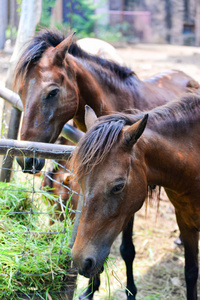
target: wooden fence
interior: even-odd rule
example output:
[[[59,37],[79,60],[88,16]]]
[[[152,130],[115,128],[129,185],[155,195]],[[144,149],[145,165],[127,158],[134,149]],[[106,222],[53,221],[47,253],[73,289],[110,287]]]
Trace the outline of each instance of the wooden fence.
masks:
[[[24,175],[15,163],[12,172],[16,173],[10,183],[4,183],[0,182],[0,198],[9,197],[4,195],[11,195],[11,201],[15,201],[17,196],[14,194],[25,190],[30,200],[30,207],[26,208],[21,208],[26,205],[27,199],[20,199],[22,206],[13,210],[13,206],[8,208],[7,198],[0,202],[0,243],[3,238],[7,239],[9,246],[9,250],[5,251],[3,243],[0,248],[0,294],[4,295],[4,299],[9,299],[13,297],[17,299],[73,299],[74,292],[76,285],[77,272],[71,265],[70,258],[63,266],[63,261],[70,256],[68,249],[72,243],[76,234],[67,222],[68,221],[60,222],[55,218],[55,224],[50,227],[41,223],[41,220],[48,219],[49,214],[53,219],[53,213],[48,201],[47,210],[44,209],[45,205],[41,197],[48,198],[48,193],[37,187],[38,176],[32,175]],[[22,156],[52,159],[56,161],[61,160],[67,160],[76,146],[66,146],[55,144],[50,144],[3,139],[0,142],[0,155],[11,156]],[[55,236],[61,237],[56,240],[55,244],[52,248],[42,252],[39,248],[35,248],[35,244],[44,239],[45,234],[45,240],[49,239],[49,244],[54,243]],[[46,258],[45,264],[48,271],[32,270],[30,262],[34,256],[35,261],[34,265],[41,264],[40,259],[42,256]],[[10,275],[9,284],[6,289],[1,289],[7,275]],[[18,236],[25,237],[19,246],[20,251],[15,250],[16,240],[21,240]],[[6,268],[1,266],[5,266],[8,259],[11,259],[18,264],[16,268],[14,262],[11,268],[7,262]],[[28,176],[31,186],[29,187],[23,186],[23,182],[27,180],[24,176]],[[21,229],[23,221],[26,217],[30,220]],[[66,236],[71,237],[66,248],[65,242]],[[7,223],[14,222],[15,225],[9,228]],[[24,270],[28,261],[30,265],[30,269]],[[35,228],[35,216],[38,216],[37,224],[37,228]],[[37,284],[41,281],[45,283],[46,290],[44,290],[44,284]],[[58,285],[57,278],[60,284],[57,290],[54,286]],[[65,213],[70,208],[64,206]],[[69,198],[73,191],[69,189]],[[34,236],[34,248],[31,243]],[[42,171],[42,176],[45,176],[46,171]],[[56,199],[59,201],[62,193]],[[14,240],[12,245],[12,235]],[[58,244],[57,240],[62,241]],[[62,182],[58,183],[62,186]],[[20,287],[23,286],[23,291]],[[1,225],[3,221],[4,225]]]
[[[53,173],[50,179],[60,186],[61,191],[57,198],[52,201],[53,191],[49,193],[38,187],[38,177],[35,175],[24,175],[17,165],[13,162],[14,156],[41,158],[52,160],[54,165],[60,160],[68,160],[75,146],[67,146],[56,144],[50,144],[17,140],[19,124],[23,106],[20,98],[17,94],[6,88],[0,88],[0,97],[12,104],[12,115],[8,132],[8,139],[0,139],[0,155],[5,155],[1,169],[0,194],[0,242],[6,238],[9,244],[9,249],[4,249],[4,246],[0,247],[0,293],[5,299],[9,299],[13,297],[19,299],[73,299],[74,292],[76,284],[77,271],[73,268],[70,258],[63,266],[63,260],[70,256],[70,248],[74,242],[79,221],[82,204],[82,198],[79,204],[76,214],[74,227],[70,227],[71,221],[67,222],[66,217],[70,208],[62,203],[63,189],[64,183],[56,181],[53,177]],[[62,131],[61,135],[76,144],[84,133],[66,123]],[[58,219],[53,220],[54,225],[52,227],[41,225],[41,220],[48,220],[48,218],[60,214],[60,212],[55,212],[51,206],[56,201],[60,203],[65,217],[63,222],[58,222]],[[49,249],[49,244],[47,244],[48,250],[42,253],[40,248],[31,249],[31,242],[34,235],[36,242],[41,240],[41,236],[45,236],[45,241],[49,238],[50,243],[54,243],[54,237],[58,236],[53,249]],[[34,257],[34,265],[43,264],[38,258],[42,256],[46,258],[45,264],[47,268],[42,272],[31,268],[31,258]],[[16,250],[16,236],[26,237],[21,241],[18,237],[20,251]],[[28,176],[31,183],[31,187],[24,186]],[[37,230],[33,229],[35,220],[34,216],[38,216],[37,221]],[[67,187],[69,196],[77,192]],[[22,220],[26,220],[27,215],[28,221],[21,230]],[[41,177],[48,176],[47,171],[41,171]],[[7,262],[9,258],[14,261],[10,266]],[[67,236],[71,238],[67,242],[67,248],[65,241]],[[42,197],[50,200],[43,203]],[[30,265],[27,270],[25,267],[27,263],[26,259]],[[27,195],[18,196],[24,191]],[[15,223],[11,227],[7,226],[12,222]],[[5,278],[9,278],[7,286]],[[10,183],[10,175],[13,174],[12,178]],[[30,202],[28,208],[26,201]],[[56,223],[57,229],[53,229]],[[67,169],[63,172],[70,172]],[[20,202],[20,206],[18,208],[18,202]],[[62,241],[58,245],[58,240]],[[42,210],[38,205],[40,203]],[[7,264],[6,268],[3,267]]]

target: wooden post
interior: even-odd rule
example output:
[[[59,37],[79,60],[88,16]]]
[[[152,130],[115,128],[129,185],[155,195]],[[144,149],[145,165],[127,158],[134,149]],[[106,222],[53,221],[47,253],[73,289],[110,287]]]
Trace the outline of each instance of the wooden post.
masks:
[[[17,139],[21,115],[21,111],[23,110],[23,106],[20,98],[19,95],[4,87],[0,87],[0,97],[2,97],[11,104],[13,105],[12,109],[11,110],[11,115],[9,123],[9,127],[7,137],[9,139]],[[9,182],[10,180],[12,170],[13,158],[14,157],[5,156],[1,164],[2,168],[0,176],[0,180],[4,182],[4,181]]]
[[[18,135],[20,121],[21,115],[21,111],[13,107],[11,113],[11,117],[10,119],[8,132],[7,137],[9,139],[17,139],[17,135]],[[9,182],[10,180],[11,175],[12,171],[13,157],[7,156],[3,158],[2,167],[0,178],[0,181],[4,181]]]
[[[6,40],[6,29],[7,25],[8,5],[7,0],[0,0],[0,49],[4,49],[5,42]]]
[[[196,0],[196,5],[195,20],[195,46],[200,46],[200,0]]]

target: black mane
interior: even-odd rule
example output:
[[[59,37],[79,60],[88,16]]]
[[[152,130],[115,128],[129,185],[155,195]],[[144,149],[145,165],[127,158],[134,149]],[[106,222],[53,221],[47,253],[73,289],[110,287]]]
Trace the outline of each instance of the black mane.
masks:
[[[149,116],[148,123],[150,128],[155,128],[155,127],[166,134],[168,133],[169,135],[175,131],[179,130],[179,131],[187,131],[188,126],[191,125],[199,120],[200,110],[200,96],[199,92],[195,93],[187,93],[179,99],[170,102],[162,106],[155,108],[149,112]]]
[[[72,157],[71,164],[74,174],[78,181],[81,177],[91,171],[96,165],[100,163],[109,152],[110,150],[117,141],[121,131],[125,125],[132,125],[133,121],[132,119],[133,115],[128,115],[120,113],[99,117],[97,124],[93,127],[82,137],[75,150]],[[138,116],[134,116],[134,120],[139,120],[141,116],[137,115]]]
[[[16,71],[16,76],[23,76],[27,73],[29,66],[37,64],[40,59],[46,50],[50,47],[55,47],[63,41],[66,37],[63,32],[56,30],[46,29],[39,32],[40,33],[33,38],[25,49],[22,53],[20,58],[18,64]],[[122,80],[124,80],[135,73],[130,69],[126,67],[121,66],[113,62],[99,57],[94,55],[89,54],[83,50],[73,41],[69,49],[69,53],[75,57],[87,60],[97,64],[109,70],[119,78]]]

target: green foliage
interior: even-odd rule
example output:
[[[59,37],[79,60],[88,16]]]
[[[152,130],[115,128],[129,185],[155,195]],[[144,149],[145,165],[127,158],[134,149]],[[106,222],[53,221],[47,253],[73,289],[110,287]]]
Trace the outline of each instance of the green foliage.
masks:
[[[95,4],[93,0],[68,0],[66,4],[66,13],[65,17],[66,21],[63,24],[59,23],[54,24],[58,29],[63,30],[64,27],[68,30],[77,32],[76,37],[79,38],[77,39],[90,36],[91,37],[97,37],[104,40],[108,41],[113,42],[121,40],[123,35],[122,33],[127,31],[127,23],[121,24],[115,26],[109,27],[111,26],[98,25],[97,33],[95,33],[95,26],[102,17],[102,15],[95,14],[95,10],[99,4]],[[55,5],[57,0],[42,0],[42,11],[40,23],[41,27],[49,27],[51,22],[51,10]],[[104,0],[102,0],[100,5],[103,5]]]
[[[112,27],[114,28],[106,27],[101,27],[100,29],[99,27],[98,34],[98,38],[108,42],[117,42],[123,39],[122,33],[121,32],[116,29],[118,28]]]
[[[48,293],[62,290],[66,285],[64,279],[71,265],[69,244],[71,236],[72,222],[67,213],[67,206],[65,212],[65,222],[55,221],[53,225],[49,226],[50,213],[52,213],[52,208],[47,200],[44,204],[44,199],[48,198],[53,199],[53,195],[39,189],[35,185],[34,190],[31,182],[20,183],[18,178],[18,182],[6,183],[0,182],[0,299],[21,299],[21,295],[27,295],[31,293],[38,295],[42,299],[46,299]]]
[[[95,11],[96,5],[95,5],[93,0],[79,0],[75,1],[76,5],[73,0],[69,0],[66,5],[67,9],[67,13],[66,18],[67,16],[68,22],[64,24],[72,30],[73,30],[77,31],[78,35],[82,37],[89,36],[87,35],[94,36],[94,33],[95,23],[98,17],[95,15]]]
[[[6,39],[10,39],[11,37],[11,28],[12,30],[12,38],[16,39],[17,35],[17,28],[15,27],[10,28],[10,26],[8,26],[6,30]]]
[[[17,11],[20,15],[21,11],[21,8],[22,0],[17,0],[17,4],[18,6]]]
[[[108,25],[105,26],[99,23],[97,28],[97,32],[95,32],[95,26],[98,22],[103,16],[95,14],[95,10],[99,5],[103,6],[104,0],[99,1],[99,4],[95,4],[93,0],[68,0],[66,4],[66,14],[65,18],[68,20],[63,23],[56,23],[55,25],[58,29],[63,30],[63,28],[69,29],[71,31],[77,31],[76,37],[79,38],[77,39],[90,36],[91,37],[97,37],[106,41],[110,42],[114,42],[119,41],[123,39],[123,33],[126,33],[129,28],[128,23],[118,24],[112,27]],[[57,0],[42,0],[42,10],[40,22],[40,26],[37,27],[37,31],[39,27],[50,27],[51,23],[51,13],[53,6],[54,8]],[[17,0],[18,8],[20,14],[22,0]],[[10,30],[8,27],[7,34],[8,39],[10,35]],[[14,37],[16,36],[17,32],[14,31]]]
[[[56,2],[56,0],[43,0],[42,3],[42,12],[40,22],[41,26],[45,27],[49,27],[50,26],[51,18],[51,9],[55,6]]]
[[[128,37],[126,37],[124,33],[128,31],[130,27],[130,25],[126,22],[125,22],[121,24],[117,24],[113,26],[108,25],[106,26],[99,25],[98,28],[98,38],[102,39],[109,42],[116,42],[128,39]]]

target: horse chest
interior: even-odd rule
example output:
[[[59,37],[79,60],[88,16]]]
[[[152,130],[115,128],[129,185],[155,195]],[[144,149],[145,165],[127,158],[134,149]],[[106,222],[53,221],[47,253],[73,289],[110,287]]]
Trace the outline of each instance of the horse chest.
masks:
[[[200,231],[200,210],[197,211],[191,210],[190,214],[188,214],[188,211],[185,211],[181,212],[182,217],[186,225],[190,228],[194,228],[199,231]]]
[[[181,195],[174,197],[173,197],[167,193],[171,201],[175,208],[176,214],[179,214],[186,225],[191,228],[196,228],[199,232],[200,230],[200,199],[194,195],[186,195],[188,196]]]

